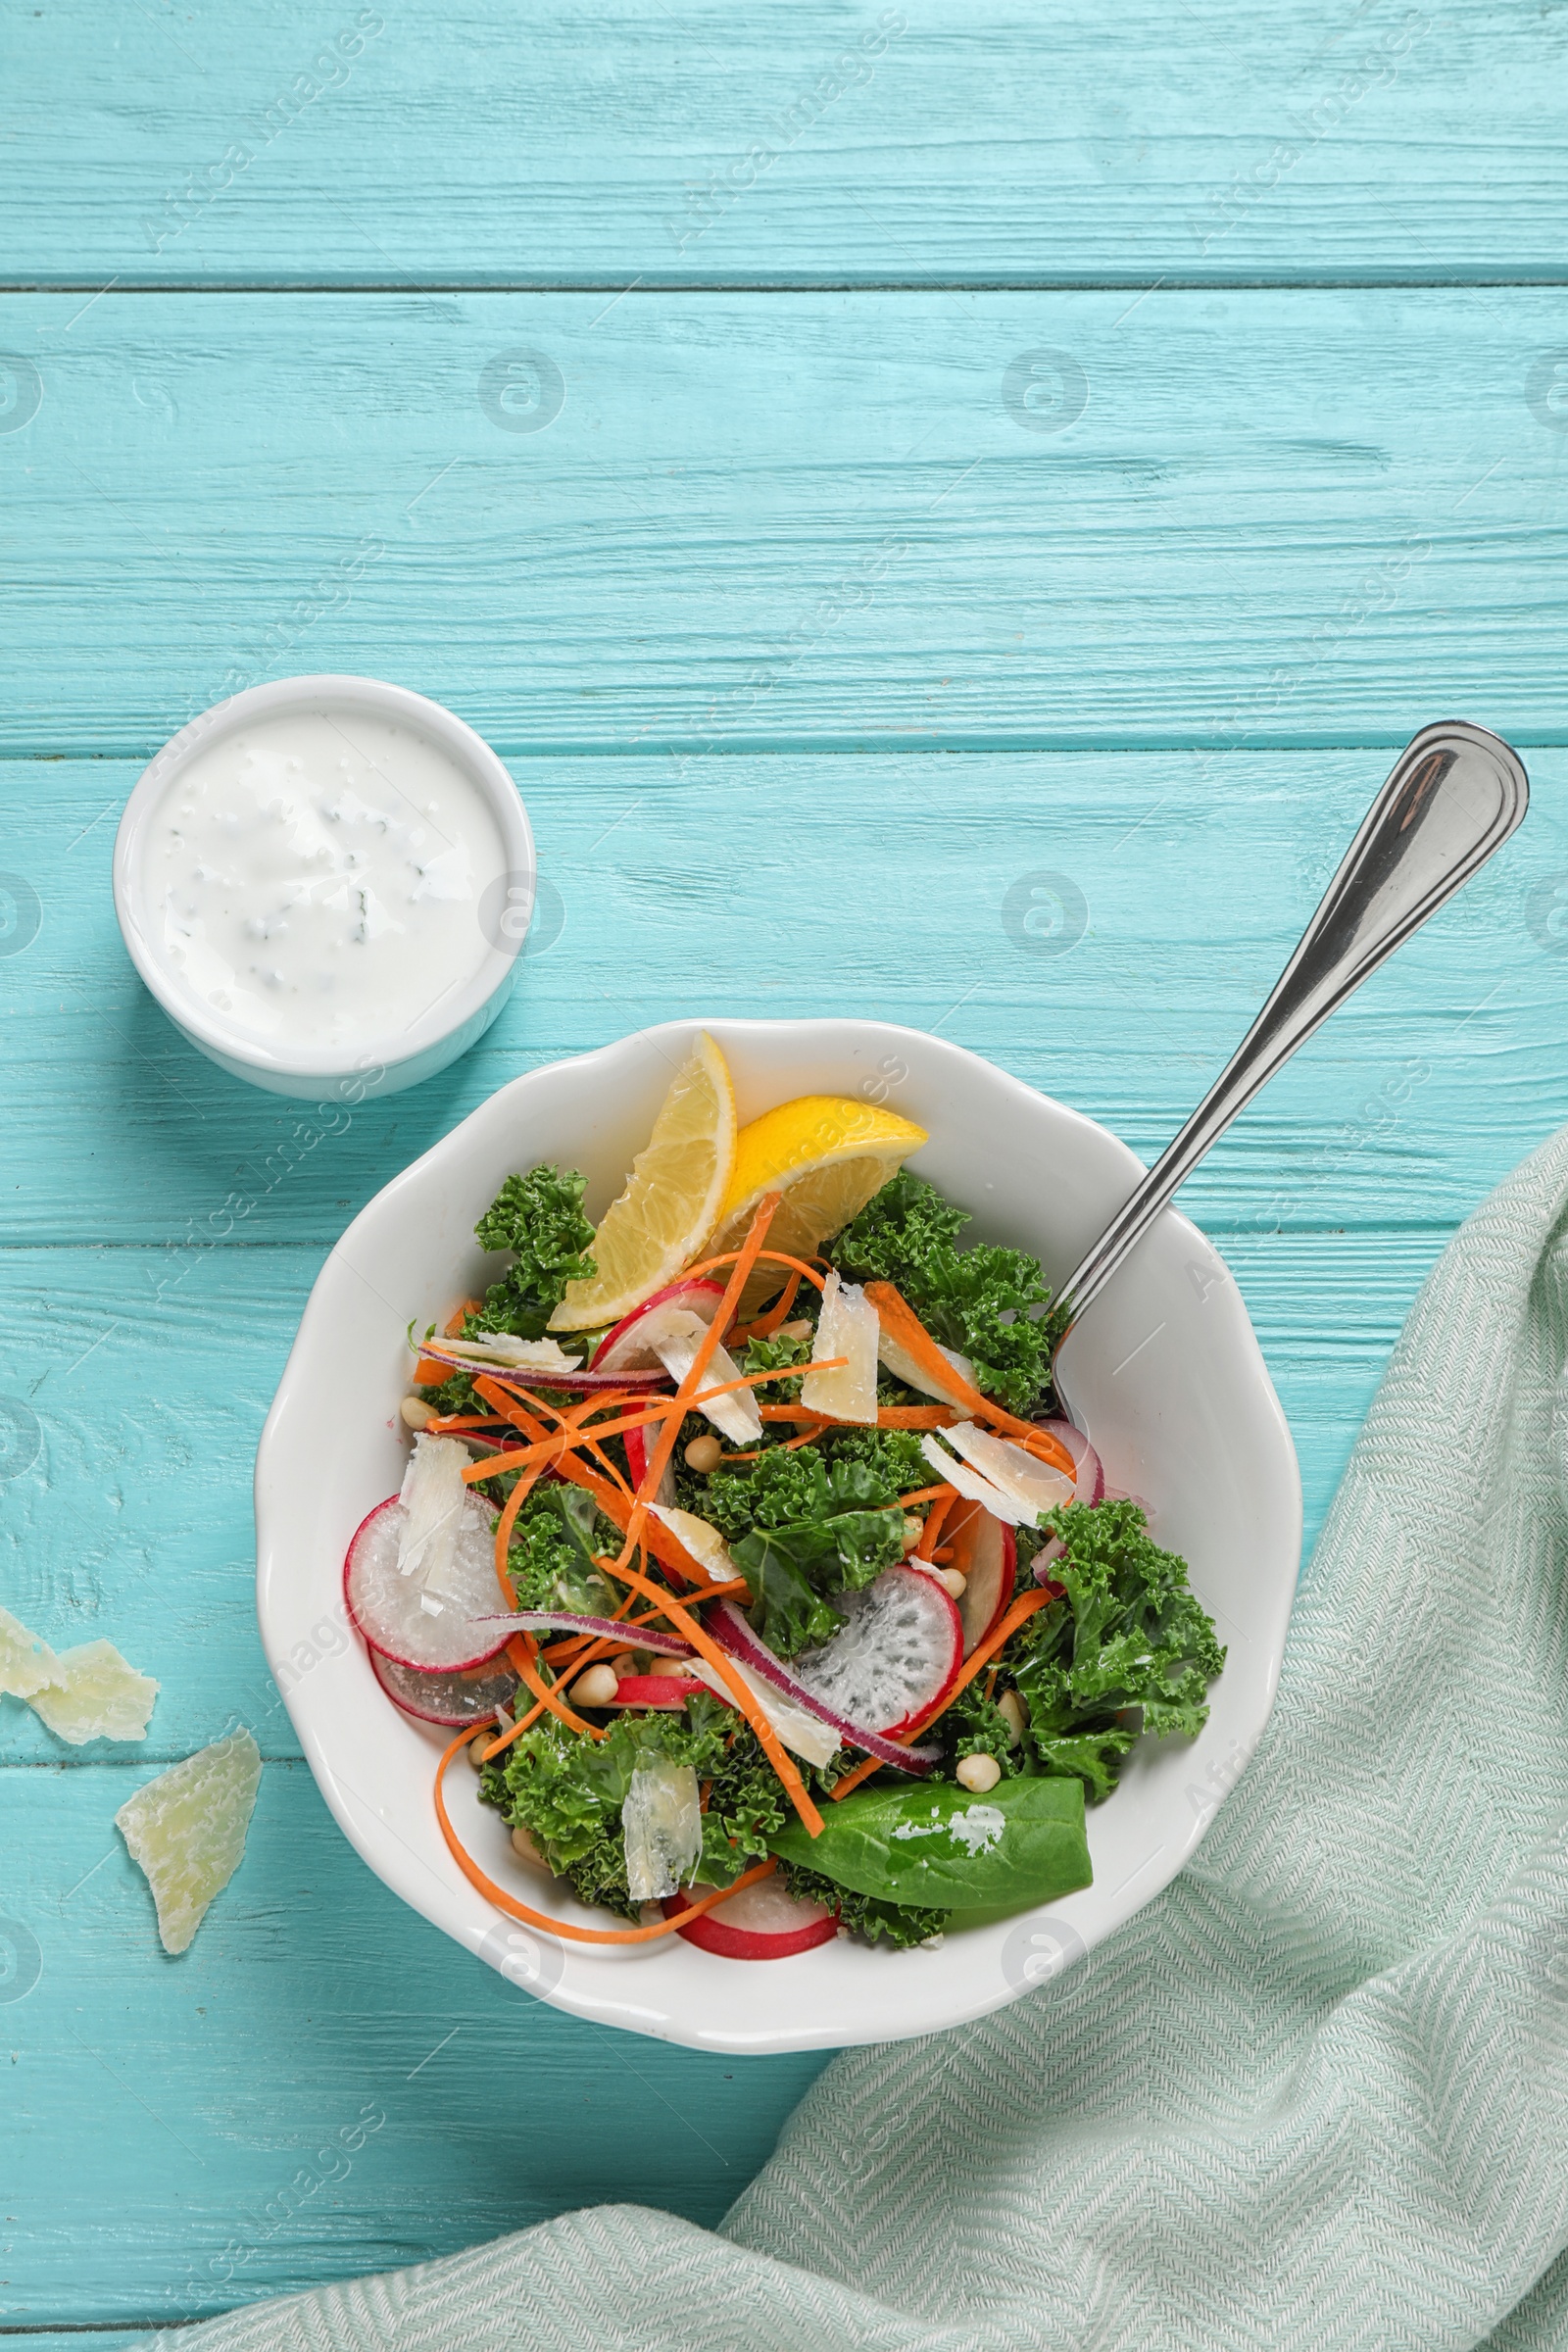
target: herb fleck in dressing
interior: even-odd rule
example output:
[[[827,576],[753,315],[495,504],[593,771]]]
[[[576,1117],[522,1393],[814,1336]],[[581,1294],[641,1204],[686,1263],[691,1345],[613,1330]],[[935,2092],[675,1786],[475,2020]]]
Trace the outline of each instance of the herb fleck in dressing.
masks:
[[[191,995],[229,1025],[276,1046],[355,1047],[396,1035],[479,971],[490,951],[478,919],[479,897],[507,862],[498,826],[476,786],[435,743],[413,730],[354,710],[327,707],[253,723],[211,744],[173,777],[148,831],[143,874],[155,946]]]

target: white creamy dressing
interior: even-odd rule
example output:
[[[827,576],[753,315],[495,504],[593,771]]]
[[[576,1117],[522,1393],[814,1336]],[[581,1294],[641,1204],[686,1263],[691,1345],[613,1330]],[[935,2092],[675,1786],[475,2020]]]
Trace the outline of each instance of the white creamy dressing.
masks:
[[[355,708],[329,706],[261,720],[213,742],[172,779],[147,828],[142,876],[153,944],[192,996],[227,1025],[275,1046],[353,1047],[396,1036],[478,972],[492,949],[479,924],[479,900],[507,863],[501,831],[478,786],[444,750],[421,734]]]

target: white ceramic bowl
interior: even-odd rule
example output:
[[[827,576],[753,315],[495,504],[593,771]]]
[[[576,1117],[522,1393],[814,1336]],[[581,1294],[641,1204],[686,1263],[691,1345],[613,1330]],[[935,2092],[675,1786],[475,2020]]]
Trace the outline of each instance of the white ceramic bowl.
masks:
[[[510,995],[528,925],[509,907],[472,978],[402,1031],[365,1040],[351,1057],[339,1049],[273,1048],[227,1023],[182,983],[160,953],[141,879],[146,829],[177,770],[225,733],[293,711],[346,707],[424,734],[474,783],[499,825],[507,879],[515,882],[521,906],[531,914],[536,873],[535,852],[526,812],[509,770],[481,737],[445,708],[405,688],[368,678],[324,673],[281,680],[244,691],[201,713],[171,740],[143,772],[128,800],[118,832],[112,874],[116,908],[122,935],[140,978],[190,1044],[231,1074],[271,1092],[298,1099],[363,1101],[368,1095],[399,1092],[436,1073],[476,1042],[498,1015]]]
[[[431,1809],[433,1763],[447,1736],[414,1724],[388,1703],[341,1614],[341,1563],[348,1540],[368,1508],[400,1484],[406,1447],[396,1410],[411,1372],[405,1330],[444,1318],[483,1274],[471,1228],[507,1174],[545,1159],[584,1168],[594,1216],[612,1199],[698,1025],[676,1022],[514,1080],[381,1192],[343,1235],[317,1282],[261,1442],[256,1470],[259,1614],[265,1650],[325,1798],[358,1852],[414,1907],[515,1983],[579,2015],[697,2047],[744,2054],[913,2036],[979,2016],[1050,1978],[1131,1917],[1180,1870],[1257,1741],[1272,1705],[1299,1558],[1300,1486],[1290,1435],[1235,1285],[1213,1249],[1187,1220],[1169,1210],[1069,1342],[1063,1371],[1115,1484],[1148,1499],[1158,1539],[1181,1552],[1230,1652],[1200,1740],[1139,1743],[1111,1799],[1089,1814],[1094,1886],[1034,1914],[950,1935],[940,1948],[897,1955],[842,1938],[781,1963],[731,1963],[672,1937],[644,1946],[593,1948],[537,1936],[496,1915],[449,1858]],[[742,1120],[806,1091],[865,1095],[918,1120],[931,1139],[909,1164],[974,1212],[968,1236],[1029,1247],[1059,1281],[1142,1173],[1135,1155],[1103,1129],[950,1043],[877,1022],[822,1021],[708,1023],[731,1062]],[[446,1783],[460,1832],[493,1876],[533,1906],[604,1925],[513,1859],[507,1833],[460,1756]]]

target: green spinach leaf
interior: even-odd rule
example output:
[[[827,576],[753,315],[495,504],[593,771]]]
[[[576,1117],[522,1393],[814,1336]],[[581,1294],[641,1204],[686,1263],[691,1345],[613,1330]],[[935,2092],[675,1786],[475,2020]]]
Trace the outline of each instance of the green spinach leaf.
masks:
[[[1017,1778],[979,1796],[952,1784],[921,1783],[895,1788],[865,1788],[825,1808],[823,1832],[812,1839],[799,1821],[788,1821],[768,1841],[778,1855],[879,1901],[932,1908],[1026,1907],[1091,1884],[1092,1874],[1084,1823],[1084,1788],[1078,1779]]]

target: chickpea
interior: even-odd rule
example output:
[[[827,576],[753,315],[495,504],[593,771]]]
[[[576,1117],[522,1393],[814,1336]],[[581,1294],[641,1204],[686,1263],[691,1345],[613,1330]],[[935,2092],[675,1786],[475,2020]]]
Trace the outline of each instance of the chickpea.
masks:
[[[511,1840],[514,1851],[522,1860],[542,1870],[549,1871],[550,1866],[528,1831],[520,1825],[512,1830]]]
[[[686,1659],[663,1654],[655,1654],[652,1659],[649,1671],[653,1676],[679,1677],[686,1675],[689,1663]]]
[[[703,1434],[692,1440],[684,1448],[684,1458],[688,1468],[701,1475],[707,1475],[716,1469],[721,1459],[722,1449],[718,1439],[709,1434]]]
[[[466,1752],[470,1763],[477,1773],[483,1770],[485,1751],[499,1736],[498,1728],[492,1721],[468,1740]]]
[[[999,1710],[1008,1725],[1010,1745],[1016,1746],[1020,1744],[1026,1722],[1025,1707],[1017,1690],[1009,1690],[1002,1694],[997,1703]]]
[[[924,1522],[917,1514],[911,1513],[906,1515],[904,1524],[903,1543],[904,1549],[906,1554],[914,1549],[920,1542],[924,1527]]]
[[[1002,1779],[1002,1768],[996,1757],[983,1753],[975,1753],[963,1757],[956,1766],[955,1776],[959,1785],[974,1793],[985,1793],[994,1788]]]
[[[805,1340],[812,1337],[812,1326],[808,1319],[800,1318],[783,1324],[779,1327],[777,1336],[797,1340]]]
[[[962,1572],[953,1568],[941,1568],[936,1571],[937,1579],[955,1601],[961,1597],[966,1589],[966,1579]]]
[[[423,1430],[435,1416],[432,1406],[422,1397],[410,1394],[403,1398],[401,1406],[401,1416],[405,1425],[410,1429],[416,1431]]]
[[[597,1663],[584,1670],[571,1685],[570,1696],[575,1705],[599,1707],[614,1702],[617,1687],[617,1679],[612,1669],[606,1663]]]

